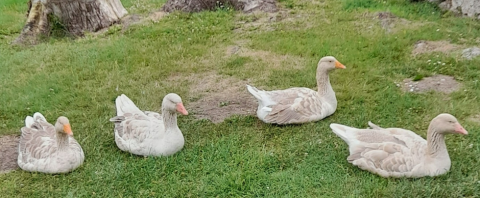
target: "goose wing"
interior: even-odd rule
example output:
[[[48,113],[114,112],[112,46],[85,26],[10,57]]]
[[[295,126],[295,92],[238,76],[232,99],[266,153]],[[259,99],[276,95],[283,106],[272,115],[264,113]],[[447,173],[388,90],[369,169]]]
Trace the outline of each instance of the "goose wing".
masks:
[[[322,108],[321,101],[319,97],[317,92],[307,88],[291,88],[286,90],[270,91],[266,92],[272,100],[276,102],[276,104],[270,106],[272,111],[263,119],[267,122],[280,124],[299,123],[311,121],[312,117],[317,116],[322,112]]]

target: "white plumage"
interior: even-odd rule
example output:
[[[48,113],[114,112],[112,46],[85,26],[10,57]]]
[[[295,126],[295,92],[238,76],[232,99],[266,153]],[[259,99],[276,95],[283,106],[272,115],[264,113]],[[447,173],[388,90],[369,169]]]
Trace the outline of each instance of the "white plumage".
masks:
[[[148,111],[141,111],[128,97],[123,94],[116,99],[116,104],[117,116],[110,119],[115,125],[115,141],[119,149],[138,155],[147,156],[166,156],[174,154],[183,148],[184,144],[184,137],[177,124],[177,112],[187,116],[189,114],[184,107],[181,98],[176,94],[171,93],[165,96],[162,103],[162,114]]]
[[[436,176],[446,173],[450,169],[451,163],[445,143],[444,139],[444,135],[449,133],[468,134],[468,132],[460,125],[455,117],[449,114],[440,114],[432,120],[428,129],[427,141],[415,133],[409,130],[398,128],[382,128],[370,122],[369,123],[370,129],[359,129],[338,124],[332,123],[330,126],[334,133],[348,144],[350,156],[346,160],[362,169],[366,170],[384,177],[413,177]]]
[[[74,138],[68,118],[62,116],[57,119],[55,126],[49,123],[42,114],[37,112],[33,117],[27,116],[25,120],[25,127],[21,127],[22,134],[19,145],[18,160],[17,162],[20,168],[27,171],[49,173],[64,173],[72,171],[81,165],[84,160],[84,154],[82,148]]]
[[[247,89],[258,101],[259,107],[258,105],[257,114],[258,118],[266,123],[285,124],[295,124],[321,120],[322,119],[334,113],[337,106],[336,96],[330,83],[328,73],[335,68],[344,68],[346,67],[331,56],[325,56],[318,63],[316,76],[317,80],[318,92],[308,88],[291,88],[284,90],[267,91],[261,90],[247,84]]]

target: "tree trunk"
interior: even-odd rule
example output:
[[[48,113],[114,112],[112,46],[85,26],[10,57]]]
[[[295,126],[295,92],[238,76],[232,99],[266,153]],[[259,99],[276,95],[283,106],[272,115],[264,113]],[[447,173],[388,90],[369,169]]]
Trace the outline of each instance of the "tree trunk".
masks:
[[[122,17],[127,14],[127,12],[119,0],[28,0],[29,9],[27,15],[27,21],[20,35],[13,43],[16,44],[34,44],[38,42],[39,36],[43,35],[48,36],[52,21],[56,17],[69,33],[75,36],[83,36],[84,32],[94,32],[110,26],[115,23],[119,22]]]

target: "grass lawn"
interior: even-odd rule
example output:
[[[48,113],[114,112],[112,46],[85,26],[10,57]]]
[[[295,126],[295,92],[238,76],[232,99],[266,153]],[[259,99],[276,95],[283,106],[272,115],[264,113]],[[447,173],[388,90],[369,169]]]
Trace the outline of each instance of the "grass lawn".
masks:
[[[173,13],[157,21],[131,26],[123,31],[118,25],[99,35],[89,34],[85,37],[75,40],[58,36],[36,46],[26,48],[9,45],[19,34],[26,19],[26,1],[0,0],[0,135],[20,134],[26,116],[39,111],[51,122],[62,114],[70,119],[75,137],[82,146],[86,157],[83,165],[70,174],[51,175],[25,172],[20,170],[0,175],[0,197],[320,197],[480,197],[480,126],[474,117],[480,114],[480,82],[480,58],[469,60],[461,58],[460,51],[423,53],[413,56],[412,51],[418,40],[446,41],[454,45],[467,47],[480,45],[480,22],[472,19],[455,17],[427,3],[411,3],[407,0],[380,1],[376,0],[280,0],[281,13],[271,15],[258,13],[247,15],[226,9],[192,14]],[[446,140],[453,166],[447,174],[434,178],[404,179],[386,179],[359,169],[347,162],[347,145],[330,130],[329,124],[333,122],[365,129],[369,120],[383,127],[400,127],[412,130],[425,137],[429,121],[441,112],[452,113],[469,132],[468,136],[448,136]],[[265,124],[252,115],[233,115],[219,123],[196,119],[192,105],[213,92],[200,93],[196,88],[214,75],[239,87],[239,91],[230,93],[234,97],[249,97],[244,86],[246,82],[263,89],[282,89],[292,87],[316,87],[315,72],[317,60],[326,55],[333,55],[348,68],[335,71],[330,75],[332,85],[337,95],[338,107],[335,114],[319,122],[300,125],[280,126]],[[119,150],[114,143],[113,124],[107,120],[115,115],[114,98],[123,93],[130,97],[142,110],[159,110],[163,96],[171,92],[179,93],[191,115],[179,117],[179,126],[186,139],[184,150],[170,157],[138,157]],[[450,94],[431,92],[420,94],[405,92],[395,85],[404,79],[441,74],[452,76],[462,85],[460,89]],[[162,6],[166,0],[122,0],[123,6],[132,14],[147,15]],[[378,19],[376,12],[389,12],[398,17],[383,21]],[[230,53],[231,46],[240,46],[249,55]],[[230,105],[218,100],[218,108]]]

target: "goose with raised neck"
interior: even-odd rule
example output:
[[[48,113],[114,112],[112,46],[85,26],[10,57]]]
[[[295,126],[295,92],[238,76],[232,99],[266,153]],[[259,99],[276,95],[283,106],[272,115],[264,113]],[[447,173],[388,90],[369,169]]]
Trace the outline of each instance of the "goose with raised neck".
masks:
[[[370,129],[359,129],[338,124],[332,123],[330,126],[334,133],[342,139],[348,144],[350,154],[346,160],[364,170],[366,170],[384,177],[413,177],[436,176],[444,174],[449,171],[451,164],[444,137],[447,134],[458,134],[467,135],[468,133],[461,125],[454,116],[444,113],[435,117],[430,123],[427,133],[427,141],[415,133],[409,130],[398,128],[382,128],[370,122],[369,123]]]
[[[18,151],[18,158],[17,163],[21,169],[32,172],[39,172],[55,174],[56,173],[65,173],[70,172],[79,167],[84,162],[84,154],[82,148],[74,138],[68,118],[61,116],[57,119],[55,125],[48,123],[44,116],[40,113],[36,112],[33,117],[27,116],[25,120],[25,127],[21,128],[22,133],[19,144]]]
[[[257,117],[266,123],[281,124],[297,124],[321,120],[322,119],[333,114],[336,110],[337,104],[337,100],[329,79],[329,72],[335,69],[343,69],[347,68],[332,56],[327,56],[320,59],[317,65],[316,78],[318,91],[303,87],[296,87],[283,90],[266,91],[260,90],[253,86],[247,85],[247,90],[258,100]]]
[[[180,97],[174,93],[170,93],[165,96],[162,102],[162,114],[150,111],[141,111],[127,96],[123,94],[117,97],[116,102],[116,107],[117,115],[109,120],[115,124],[114,134],[117,147],[122,150],[136,155],[147,156],[169,156],[181,150],[184,145],[184,138],[182,133],[177,124],[177,113],[184,115],[189,115],[184,106]]]

